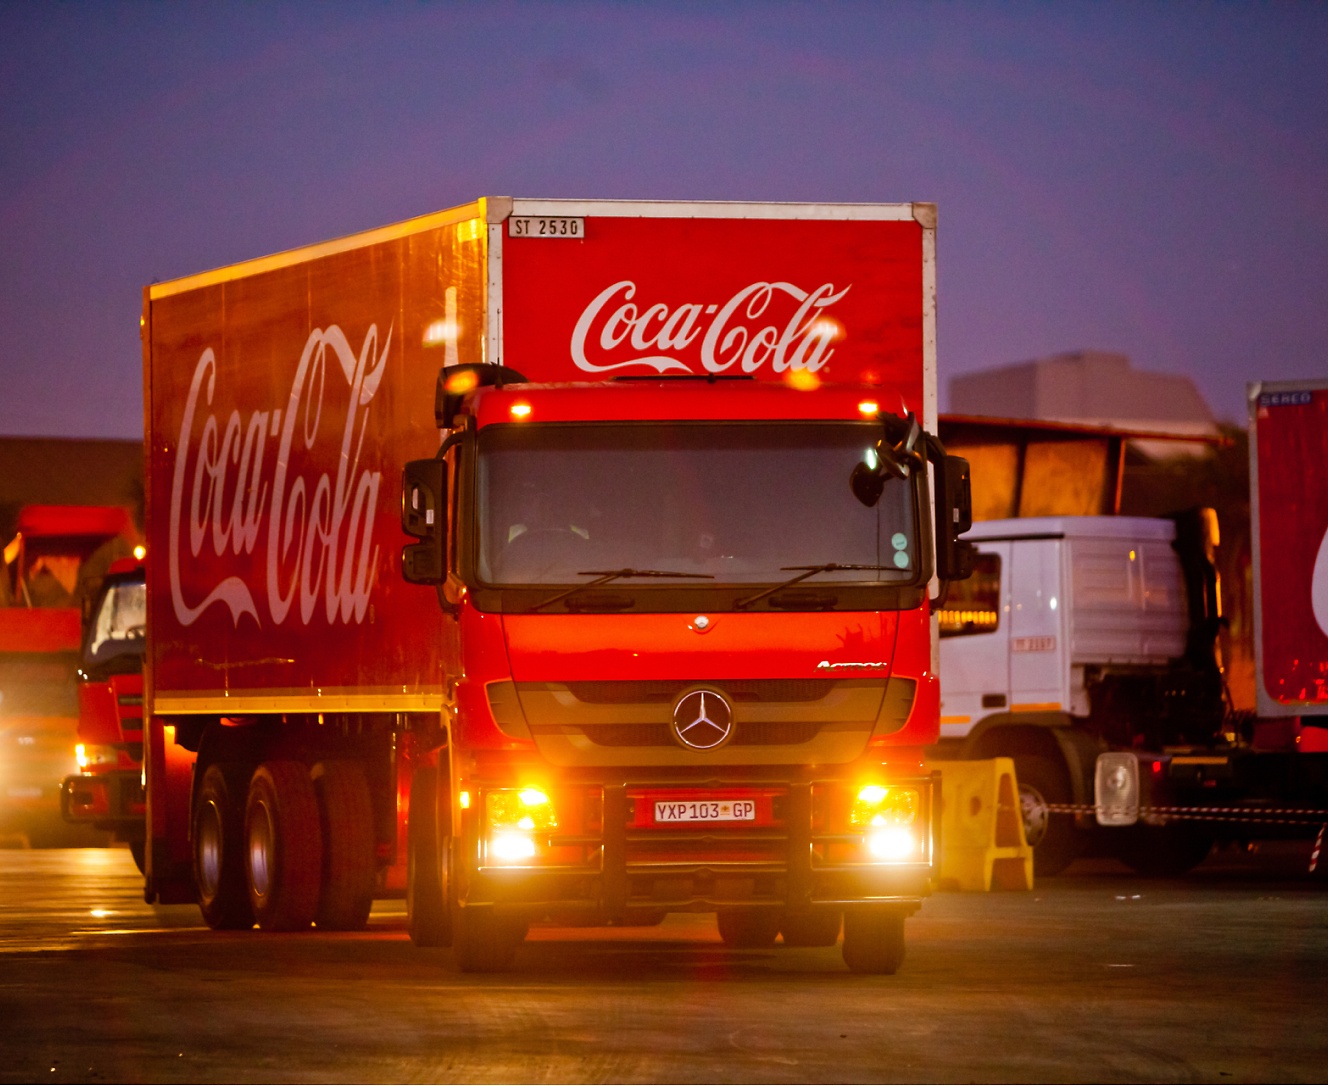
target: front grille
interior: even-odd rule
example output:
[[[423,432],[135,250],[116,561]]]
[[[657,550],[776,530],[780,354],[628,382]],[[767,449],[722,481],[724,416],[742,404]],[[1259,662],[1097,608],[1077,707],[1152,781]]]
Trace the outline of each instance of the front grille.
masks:
[[[737,680],[717,680],[696,685],[717,687],[735,702],[778,702],[782,703],[813,702],[823,699],[832,691],[835,679],[741,679]],[[572,682],[566,684],[567,690],[581,702],[591,704],[671,704],[683,689],[677,681],[665,680],[629,681],[606,681]]]
[[[820,724],[815,722],[789,721],[740,723],[736,725],[729,746],[761,746],[796,745],[812,741],[819,734]],[[654,747],[675,745],[669,725],[656,723],[631,724],[582,725],[580,731],[593,743],[599,746],[614,747]]]

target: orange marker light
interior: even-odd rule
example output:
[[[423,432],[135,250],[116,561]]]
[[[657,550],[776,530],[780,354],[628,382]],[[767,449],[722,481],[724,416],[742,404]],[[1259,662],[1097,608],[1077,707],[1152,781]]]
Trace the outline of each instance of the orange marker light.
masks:
[[[880,408],[879,403],[873,400],[864,400],[859,402],[858,409],[861,414],[868,417],[873,417],[879,414]]]
[[[519,402],[512,405],[510,412],[514,419],[523,420],[530,416],[532,409],[529,403]]]

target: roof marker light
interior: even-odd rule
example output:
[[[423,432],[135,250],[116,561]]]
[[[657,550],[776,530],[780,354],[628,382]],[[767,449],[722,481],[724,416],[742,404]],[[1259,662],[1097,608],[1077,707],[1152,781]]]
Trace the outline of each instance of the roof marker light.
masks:
[[[528,403],[523,402],[513,403],[510,409],[510,413],[514,419],[523,420],[530,416],[532,409]]]
[[[873,400],[865,399],[858,403],[858,409],[861,414],[868,417],[873,417],[879,414],[880,408],[879,403]]]

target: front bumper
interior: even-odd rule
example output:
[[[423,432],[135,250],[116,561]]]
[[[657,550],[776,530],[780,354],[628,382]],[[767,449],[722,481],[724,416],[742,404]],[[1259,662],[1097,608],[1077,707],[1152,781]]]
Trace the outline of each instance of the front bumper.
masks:
[[[454,844],[453,862],[461,904],[509,909],[531,915],[584,912],[615,919],[641,912],[706,911],[728,908],[781,908],[787,910],[886,904],[917,907],[939,872],[939,780],[934,776],[890,780],[888,784],[916,790],[920,800],[912,832],[917,845],[907,858],[883,861],[870,856],[863,831],[843,824],[841,800],[851,786],[843,780],[755,781],[748,777],[688,782],[671,779],[641,779],[603,783],[569,783],[551,791],[564,797],[582,797],[570,824],[538,836],[537,856],[521,863],[502,862],[492,855],[483,816],[488,788],[475,788]],[[749,824],[732,822],[656,824],[648,806],[661,797],[676,797],[682,790],[691,796],[755,797],[765,815]]]
[[[72,823],[91,824],[100,829],[112,830],[143,826],[146,814],[145,795],[139,770],[115,770],[102,773],[81,773],[66,777],[62,783],[60,799],[61,812],[65,820]]]

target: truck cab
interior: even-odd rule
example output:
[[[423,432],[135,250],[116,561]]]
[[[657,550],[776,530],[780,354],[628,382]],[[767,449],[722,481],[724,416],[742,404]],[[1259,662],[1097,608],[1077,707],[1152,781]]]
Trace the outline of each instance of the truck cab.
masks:
[[[129,553],[135,533],[129,512],[121,507],[33,505],[20,508],[14,537],[5,545],[0,573],[0,836],[25,845],[92,845],[105,843],[106,837],[91,826],[72,826],[61,817],[62,779],[76,768],[78,705],[76,682],[82,608],[93,590],[96,572],[105,569],[113,553]]]
[[[1219,730],[1223,709],[1219,678],[1209,644],[1208,668],[1193,636],[1204,602],[1203,580],[1186,572],[1199,562],[1172,519],[1065,515],[977,522],[966,536],[976,547],[973,578],[953,584],[940,612],[942,693],[939,749],[948,757],[1011,756],[1015,761],[1026,832],[1040,873],[1062,870],[1083,848],[1092,823],[1096,755],[1111,749],[1160,750],[1180,743],[1207,741]]]
[[[93,825],[127,844],[141,872],[144,867],[144,820],[146,808],[142,777],[143,719],[143,665],[146,625],[146,590],[144,564],[139,557],[114,562],[89,610],[84,629],[78,673],[78,773],[65,777],[62,790],[62,811],[67,821]]]

